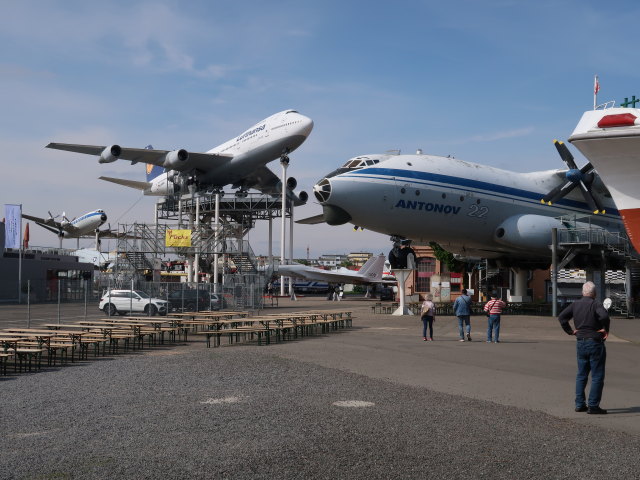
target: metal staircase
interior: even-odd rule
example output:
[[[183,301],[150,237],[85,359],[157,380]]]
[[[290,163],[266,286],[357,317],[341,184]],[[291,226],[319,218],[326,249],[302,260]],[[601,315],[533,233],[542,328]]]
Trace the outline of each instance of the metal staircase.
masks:
[[[257,266],[257,260],[248,242],[243,240],[228,239],[225,243],[225,250],[236,267],[236,272],[244,274],[254,274],[258,273]]]
[[[610,310],[624,316],[634,316],[629,310],[628,300],[633,289],[633,285],[637,285],[640,281],[640,255],[634,249],[625,232],[611,232],[599,227],[591,226],[587,227],[573,228],[566,224],[568,229],[558,231],[558,245],[570,248],[566,258],[571,255],[574,248],[605,250],[613,257],[624,263],[627,273],[625,281],[620,288],[609,284],[609,295],[612,301],[612,305]]]

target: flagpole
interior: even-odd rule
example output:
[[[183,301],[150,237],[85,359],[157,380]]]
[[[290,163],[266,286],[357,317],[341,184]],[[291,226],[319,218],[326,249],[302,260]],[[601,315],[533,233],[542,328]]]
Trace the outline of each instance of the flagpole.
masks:
[[[597,106],[597,94],[599,90],[599,86],[598,77],[596,74],[594,77],[594,94],[593,109],[596,110]]]

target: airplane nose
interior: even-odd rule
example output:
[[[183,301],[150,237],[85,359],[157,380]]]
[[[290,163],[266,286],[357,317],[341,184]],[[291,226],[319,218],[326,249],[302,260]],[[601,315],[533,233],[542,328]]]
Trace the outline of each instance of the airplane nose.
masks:
[[[318,201],[322,204],[328,201],[331,195],[331,182],[326,178],[324,178],[316,184],[313,188],[313,192]]]
[[[302,134],[306,137],[308,137],[312,130],[314,125],[314,122],[310,118],[303,115],[300,115],[302,120]]]
[[[100,218],[101,218],[101,221],[104,222],[108,219],[107,218],[106,214],[103,213]]]

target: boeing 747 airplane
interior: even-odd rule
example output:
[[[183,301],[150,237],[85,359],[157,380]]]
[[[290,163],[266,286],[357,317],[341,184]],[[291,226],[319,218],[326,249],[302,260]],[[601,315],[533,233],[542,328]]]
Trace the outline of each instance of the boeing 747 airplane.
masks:
[[[242,196],[252,187],[264,193],[275,194],[281,192],[283,187],[279,178],[265,165],[276,159],[288,162],[288,155],[300,146],[309,135],[313,127],[313,120],[293,110],[285,110],[260,121],[236,137],[204,153],[190,152],[184,149],[168,150],[159,150],[151,148],[126,148],[115,144],[108,146],[50,143],[47,148],[99,156],[98,163],[110,163],[120,159],[147,165],[148,182],[139,182],[103,176],[104,180],[139,189],[149,195],[167,195],[186,190],[185,186],[196,184],[202,187],[218,189],[230,184]],[[292,193],[298,183],[291,177],[286,186],[295,202],[300,203],[308,196]],[[152,171],[154,166],[162,168],[165,172]]]

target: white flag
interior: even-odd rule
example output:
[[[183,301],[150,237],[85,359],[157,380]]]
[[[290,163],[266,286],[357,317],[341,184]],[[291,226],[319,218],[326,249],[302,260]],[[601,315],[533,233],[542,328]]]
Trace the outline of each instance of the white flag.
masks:
[[[5,204],[5,248],[21,249],[21,205]]]

